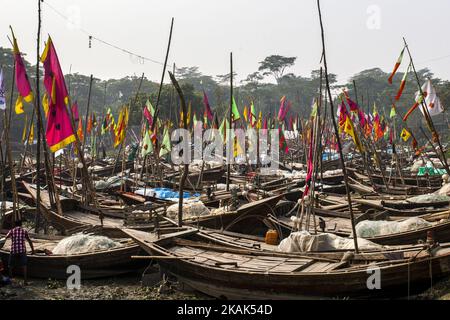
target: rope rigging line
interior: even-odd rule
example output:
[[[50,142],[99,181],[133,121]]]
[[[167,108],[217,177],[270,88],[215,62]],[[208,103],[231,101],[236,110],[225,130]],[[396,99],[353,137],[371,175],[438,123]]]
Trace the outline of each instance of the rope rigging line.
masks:
[[[135,53],[131,51],[118,46],[101,39],[92,35],[93,34],[84,29],[80,26],[78,30],[87,35],[89,40],[89,48],[91,48],[92,39],[93,40],[95,40],[103,44],[112,48],[123,52],[124,53],[128,54],[137,58],[142,62],[142,64],[146,61],[161,65],[165,64],[161,62]],[[42,0],[43,3],[56,14],[61,18],[67,22],[71,24],[73,24],[73,22],[69,18],[54,7],[47,2],[47,0],[44,1]]]

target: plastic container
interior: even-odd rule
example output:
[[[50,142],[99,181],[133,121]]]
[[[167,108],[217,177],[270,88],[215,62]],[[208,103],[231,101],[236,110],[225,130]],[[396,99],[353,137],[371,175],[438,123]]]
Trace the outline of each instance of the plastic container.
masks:
[[[268,230],[265,237],[265,243],[269,245],[278,245],[278,233],[276,230],[270,229],[272,230]]]

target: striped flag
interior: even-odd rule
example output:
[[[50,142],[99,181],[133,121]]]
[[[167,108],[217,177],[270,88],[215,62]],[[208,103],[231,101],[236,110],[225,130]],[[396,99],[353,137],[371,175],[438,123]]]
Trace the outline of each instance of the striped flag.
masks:
[[[394,67],[393,71],[390,76],[388,80],[388,81],[391,85],[393,81],[393,78],[395,75],[402,62],[403,57],[404,53],[404,51],[406,47],[404,47],[401,52],[399,57]]]
[[[396,96],[395,99],[397,102],[400,99],[403,93],[406,83],[407,77],[410,71],[411,66],[411,62],[408,67],[406,72],[405,73],[401,82],[400,87]]]

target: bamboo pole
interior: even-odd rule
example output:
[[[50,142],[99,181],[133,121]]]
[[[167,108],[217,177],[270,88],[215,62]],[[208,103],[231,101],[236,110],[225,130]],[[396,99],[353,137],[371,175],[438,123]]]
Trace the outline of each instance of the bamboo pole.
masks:
[[[339,150],[340,159],[342,167],[348,202],[351,220],[355,250],[356,253],[359,253],[357,236],[355,226],[354,215],[352,205],[347,173],[346,170],[345,163],[342,151],[342,147],[336,122],[334,109],[334,105],[329,82],[328,70],[326,56],[325,38],[320,5],[320,0],[317,0],[317,4],[318,8],[321,31],[322,44],[323,50],[323,59],[325,75],[326,85],[330,104],[331,116],[334,128]]]
[[[40,162],[41,160],[41,133],[39,129],[42,121],[41,117],[40,108],[40,71],[39,67],[40,61],[40,47],[41,19],[41,0],[37,0],[38,4],[38,19],[37,44],[37,48],[36,55],[37,53],[36,70],[36,96],[34,100],[34,105],[36,114],[37,140],[36,163],[36,188],[36,204],[35,227],[35,232],[37,233],[39,228],[40,218],[41,213],[40,210],[40,184],[41,174],[40,170],[41,166]]]
[[[84,149],[87,138],[87,132],[88,122],[90,107],[91,93],[93,80],[93,76],[91,73],[90,78],[89,87],[88,91],[88,95],[87,106],[85,116],[84,138],[82,145],[83,151]]]
[[[233,97],[233,55],[231,51],[230,54],[230,101],[229,122],[229,135],[231,136],[232,125],[233,119],[232,115]],[[231,163],[230,165],[232,155],[227,155],[226,159],[228,160],[227,167],[227,174],[226,191],[230,191],[229,190],[231,171]],[[229,144],[233,143],[232,142],[227,135],[226,139],[227,139]],[[228,145],[228,149],[232,148],[233,146]],[[228,159],[228,156],[230,156],[230,159]]]
[[[6,149],[9,167],[10,167],[10,174],[12,187],[13,197],[13,222],[17,220],[21,220],[20,214],[17,209],[18,203],[17,187],[16,183],[15,174],[14,162],[12,156],[12,152],[9,137],[11,117],[8,118],[6,108],[4,111],[4,128],[5,136],[4,136],[6,143]],[[10,96],[10,112],[12,109],[14,92],[15,78],[15,63],[14,63],[12,75],[12,80]]]
[[[189,163],[185,163],[183,173],[181,177],[179,189],[179,199],[178,204],[179,202],[178,213],[178,226],[181,227],[183,218],[183,193],[184,185],[188,176],[189,170]],[[172,82],[179,96],[180,100],[181,107],[183,114],[183,128],[187,131],[187,120],[186,105],[184,96],[182,90],[179,85],[173,74],[169,70],[169,75]]]

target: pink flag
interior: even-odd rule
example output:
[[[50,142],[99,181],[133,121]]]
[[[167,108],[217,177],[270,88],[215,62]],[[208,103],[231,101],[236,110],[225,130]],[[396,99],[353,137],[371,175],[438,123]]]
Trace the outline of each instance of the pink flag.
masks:
[[[208,118],[211,122],[213,119],[213,115],[208,99],[206,94],[204,90],[203,92],[204,96],[203,98],[203,102],[205,106],[205,110]]]
[[[347,102],[350,108],[350,111],[353,112],[358,113],[359,109],[359,107],[357,103],[348,98],[347,97]]]
[[[73,120],[74,118],[74,123],[78,123],[79,119],[79,113],[78,108],[77,101],[75,101],[72,106],[71,108],[72,112]]]
[[[15,75],[16,85],[20,96],[26,100],[24,101],[31,102],[33,98],[33,95],[27,74],[26,69],[21,56],[15,37],[13,39],[14,46],[15,68]]]
[[[284,117],[287,112],[285,111],[286,105],[286,96],[283,96],[280,101],[280,106],[278,115],[278,119],[279,121],[283,121],[284,119]]]
[[[150,112],[147,107],[148,106],[144,106],[144,108],[143,112],[144,116],[147,120],[149,124],[150,128],[152,126],[153,122],[153,118]]]
[[[44,66],[44,85],[50,98],[49,110],[48,115],[46,133],[46,137],[48,145],[51,151],[55,152],[75,141],[75,137],[68,112],[67,106],[68,104],[68,94],[64,79],[63,73],[60,66],[56,51],[53,45],[51,38],[49,37],[44,51],[41,57],[41,61]]]

